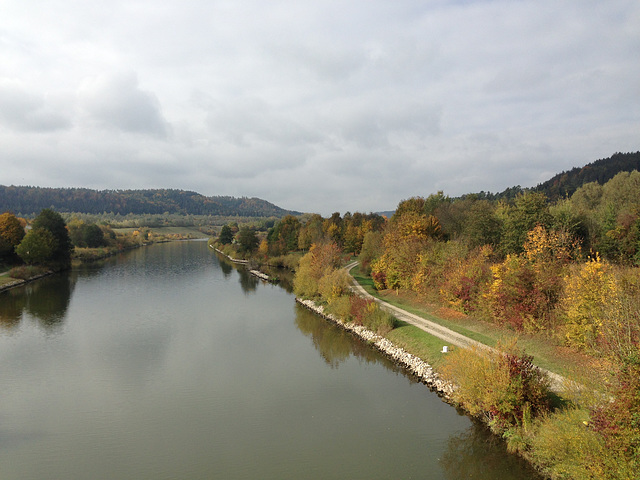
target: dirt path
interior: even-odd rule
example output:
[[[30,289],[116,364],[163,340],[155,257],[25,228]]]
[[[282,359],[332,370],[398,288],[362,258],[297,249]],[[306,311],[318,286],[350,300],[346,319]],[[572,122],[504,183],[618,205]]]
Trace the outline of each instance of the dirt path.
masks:
[[[362,297],[373,299],[385,310],[392,314],[398,319],[415,326],[438,338],[442,339],[446,345],[453,345],[464,348],[473,346],[492,351],[492,347],[488,346],[438,324],[406,311],[398,307],[392,305],[369,294],[356,280],[351,277],[353,281],[352,290]],[[570,381],[564,377],[545,369],[539,368],[547,374],[551,382],[551,389],[558,392],[565,390]],[[359,262],[353,262],[344,267],[349,272]]]

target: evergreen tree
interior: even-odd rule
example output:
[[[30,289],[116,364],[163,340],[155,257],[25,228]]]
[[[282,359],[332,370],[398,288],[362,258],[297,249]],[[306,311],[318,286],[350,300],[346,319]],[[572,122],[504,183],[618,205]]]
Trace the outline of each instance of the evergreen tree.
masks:
[[[231,227],[228,225],[224,225],[221,230],[221,232],[219,238],[219,242],[223,245],[231,244],[233,240],[233,233]]]

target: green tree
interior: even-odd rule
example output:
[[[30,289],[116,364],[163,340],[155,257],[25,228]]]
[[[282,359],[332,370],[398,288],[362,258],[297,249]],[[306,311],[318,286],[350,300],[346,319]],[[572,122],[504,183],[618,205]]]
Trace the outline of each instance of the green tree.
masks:
[[[106,242],[103,231],[97,224],[86,224],[83,220],[72,219],[67,225],[69,236],[74,246],[85,248],[97,248],[106,245]]]
[[[237,242],[241,253],[249,253],[257,249],[259,242],[259,240],[254,229],[243,225],[238,233],[237,238]]]
[[[233,233],[231,227],[228,225],[224,225],[221,230],[219,238],[219,242],[223,245],[231,244],[233,241]]]
[[[298,248],[302,250],[308,250],[312,244],[320,242],[324,236],[323,227],[324,219],[318,214],[312,214],[301,229],[298,238]]]
[[[50,209],[43,209],[40,213],[34,220],[32,224],[32,229],[43,229],[47,230],[52,234],[55,241],[53,247],[52,254],[47,262],[53,267],[60,269],[69,268],[71,261],[71,253],[73,246],[65,223],[60,214]]]
[[[502,226],[501,222],[495,212],[495,207],[488,200],[480,200],[473,203],[469,210],[469,214],[463,228],[463,233],[472,248],[486,245],[490,245],[494,247],[499,245]]]
[[[271,253],[275,255],[281,255],[294,250],[298,249],[299,240],[298,238],[301,227],[300,221],[295,217],[291,215],[287,215],[270,230],[268,236],[268,240]]]
[[[25,235],[24,229],[17,218],[11,213],[7,212],[0,215],[0,257],[5,257],[13,254],[16,246],[21,242]]]
[[[16,248],[16,252],[23,261],[28,264],[46,264],[50,262],[56,247],[56,240],[53,234],[48,230],[42,227],[36,227],[29,231],[25,236],[21,242]]]
[[[105,245],[105,240],[104,233],[98,225],[94,224],[90,224],[85,226],[83,233],[83,238],[88,248],[97,248]]]
[[[501,247],[503,255],[511,253],[522,253],[528,232],[538,225],[549,227],[553,220],[549,210],[546,197],[543,193],[529,192],[517,196],[513,205],[502,205],[500,210],[503,217],[503,227]]]

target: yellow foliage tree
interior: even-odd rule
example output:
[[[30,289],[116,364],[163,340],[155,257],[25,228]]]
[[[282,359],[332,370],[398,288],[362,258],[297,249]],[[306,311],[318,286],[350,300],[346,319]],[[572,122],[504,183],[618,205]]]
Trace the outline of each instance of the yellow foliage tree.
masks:
[[[560,306],[564,320],[564,336],[568,344],[581,349],[594,347],[597,336],[602,325],[603,314],[608,304],[617,298],[617,288],[609,265],[597,255],[585,263],[581,264],[570,274],[565,277],[565,290]]]

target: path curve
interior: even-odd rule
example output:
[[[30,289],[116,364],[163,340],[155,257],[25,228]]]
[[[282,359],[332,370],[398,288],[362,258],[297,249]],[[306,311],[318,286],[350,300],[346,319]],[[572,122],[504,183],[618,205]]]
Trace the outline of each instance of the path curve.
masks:
[[[386,302],[369,294],[350,274],[350,270],[356,266],[359,262],[355,261],[343,267],[349,274],[352,281],[352,290],[360,296],[376,301],[384,310],[392,314],[398,319],[415,326],[434,336],[443,340],[448,344],[464,348],[475,346],[484,350],[493,351],[493,348],[463,335],[448,328],[409,312]],[[569,380],[558,374],[542,368],[538,367],[542,371],[546,373],[551,383],[551,389],[556,392],[566,390]]]

